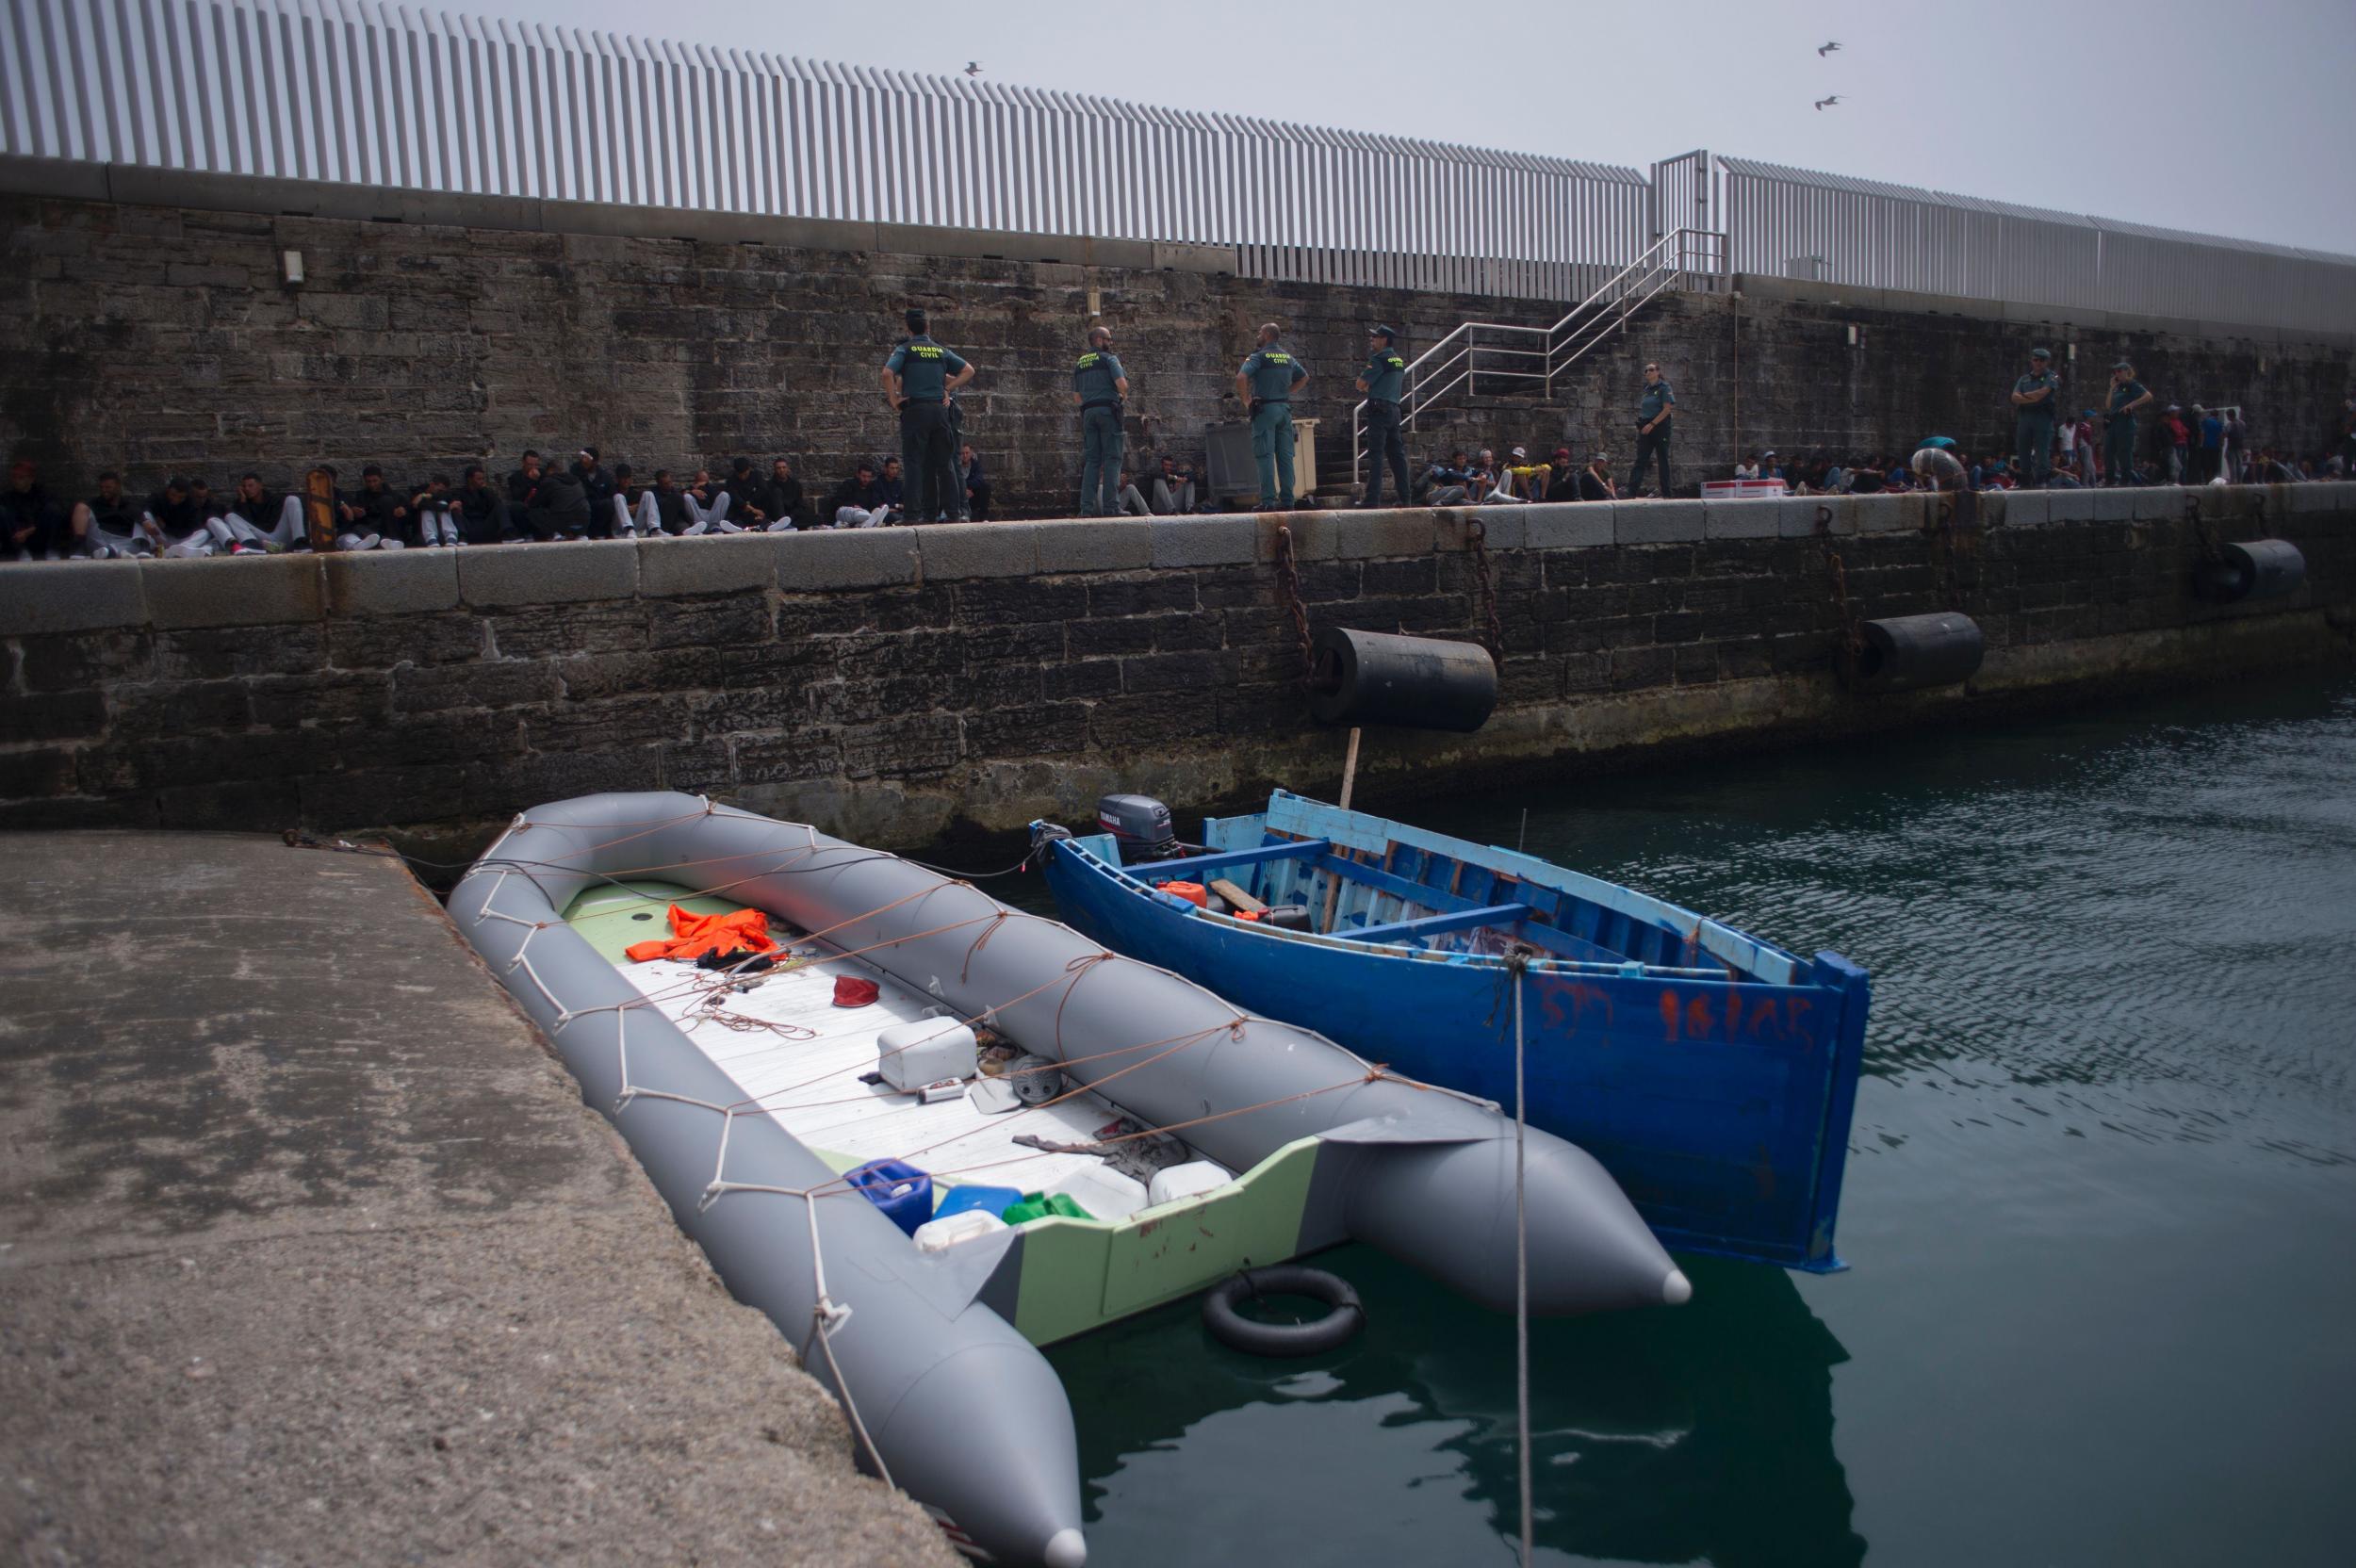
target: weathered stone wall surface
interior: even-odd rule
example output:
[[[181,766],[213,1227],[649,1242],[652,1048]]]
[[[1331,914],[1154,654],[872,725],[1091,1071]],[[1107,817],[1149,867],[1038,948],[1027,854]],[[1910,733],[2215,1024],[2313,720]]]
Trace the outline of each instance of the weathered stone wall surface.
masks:
[[[1302,662],[1275,560],[1285,517],[1236,515],[1137,523],[1037,523],[352,555],[0,565],[0,821],[11,825],[463,827],[586,791],[667,787],[711,793],[878,843],[912,844],[963,820],[1002,828],[1037,815],[1080,817],[1105,789],[1142,788],[1184,803],[1230,798],[1279,782],[1312,789],[1338,773],[1338,738],[1307,721]],[[1499,712],[1471,737],[1383,733],[1366,754],[1371,777],[1465,780],[1514,761],[1683,742],[1953,720],[2028,691],[2347,658],[2356,606],[2356,483],[2259,489],[1988,495],[1977,530],[1946,529],[1925,498],[1644,503],[1293,514],[1291,538],[1310,624],[1480,637],[1486,570],[1505,646]],[[1878,698],[1845,694],[1834,662],[1850,621],[1953,608],[1980,620],[1990,654],[1972,687]],[[2195,599],[2190,576],[2208,541],[2270,534],[2297,543],[2309,576],[2291,596],[2220,608]]]
[[[1231,380],[1261,320],[1278,319],[1315,375],[1297,416],[1320,418],[1319,459],[1328,480],[1348,469],[1351,388],[1372,319],[1401,326],[1411,353],[1469,319],[1544,325],[1562,305],[1241,279],[1219,271],[1217,250],[582,207],[561,220],[585,229],[627,218],[640,234],[518,230],[495,198],[436,197],[404,221],[286,214],[266,204],[341,188],[148,172],[154,205],[24,193],[74,188],[64,170],[1,161],[0,266],[0,449],[39,461],[56,491],[77,496],[108,466],[141,492],[176,468],[226,486],[250,466],[280,485],[315,463],[383,463],[397,482],[482,460],[502,474],[527,446],[566,454],[584,442],[647,473],[789,454],[817,489],[898,444],[875,375],[911,302],[982,369],[968,398],[968,430],[1009,512],[1051,515],[1072,511],[1080,454],[1068,370],[1094,309],[1112,324],[1134,384],[1128,419],[1135,467],[1166,451],[1200,460],[1204,424],[1236,417]],[[1626,465],[1642,364],[1658,357],[1678,389],[1677,479],[1724,472],[1742,448],[1893,453],[1938,431],[1978,451],[2010,446],[2009,389],[2034,340],[2063,353],[2072,406],[2097,401],[2111,360],[2128,353],[2162,399],[2248,406],[2256,441],[2315,451],[2331,436],[2352,373],[2348,335],[2236,335],[2233,329],[1831,290],[1742,278],[1743,296],[1667,294],[1559,381],[1549,400],[1481,398],[1440,416],[1410,440],[1415,458],[1445,445],[1605,448]],[[303,253],[305,282],[281,282],[280,253]],[[217,204],[166,205],[176,188]],[[771,242],[724,237],[761,224]]]

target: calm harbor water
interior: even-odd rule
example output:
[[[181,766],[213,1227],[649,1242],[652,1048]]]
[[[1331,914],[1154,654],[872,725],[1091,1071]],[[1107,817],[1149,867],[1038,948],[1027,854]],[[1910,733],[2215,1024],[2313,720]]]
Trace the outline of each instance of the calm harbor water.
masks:
[[[1526,806],[1531,852],[1669,897],[1802,951],[1838,949],[1873,972],[1876,999],[1839,1233],[1851,1272],[1819,1279],[1689,1258],[1697,1297],[1687,1308],[1533,1326],[1540,1557],[1553,1562],[1767,1564],[2343,1564],[2356,1559],[2356,680],[2227,688],[2082,716],[1705,764],[1401,809],[1432,828],[1511,844]],[[1366,1248],[1324,1258],[1365,1294],[1371,1326],[1344,1351],[1301,1363],[1260,1362],[1217,1347],[1185,1302],[1051,1351],[1077,1413],[1094,1560],[1113,1565],[1513,1562],[1515,1516],[1512,1331]],[[997,883],[1037,906],[1036,878]]]

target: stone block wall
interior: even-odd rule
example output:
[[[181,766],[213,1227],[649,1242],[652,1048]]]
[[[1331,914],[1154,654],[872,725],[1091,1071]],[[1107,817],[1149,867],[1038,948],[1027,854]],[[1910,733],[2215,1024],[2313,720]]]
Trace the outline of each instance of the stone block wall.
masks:
[[[1168,452],[1200,461],[1204,425],[1237,417],[1231,380],[1261,320],[1277,319],[1315,375],[1296,415],[1319,419],[1319,470],[1330,480],[1348,471],[1352,387],[1373,319],[1400,326],[1414,353],[1469,319],[1542,326],[1564,304],[1257,281],[1218,271],[1216,253],[767,220],[770,242],[728,237],[756,220],[587,207],[542,220],[633,233],[518,230],[497,202],[459,196],[390,203],[395,220],[286,214],[264,204],[324,188],[196,175],[141,182],[157,192],[187,186],[191,205],[139,204],[30,193],[22,159],[1,161],[0,248],[0,353],[11,369],[0,403],[0,449],[39,462],[59,493],[80,495],[108,466],[143,492],[171,470],[196,471],[225,489],[249,466],[278,485],[322,460],[350,472],[374,459],[399,482],[481,461],[503,474],[527,446],[566,454],[586,442],[643,473],[788,454],[822,495],[859,460],[897,449],[875,376],[909,303],[932,310],[937,334],[978,364],[967,425],[1008,514],[1049,516],[1072,511],[1080,456],[1068,372],[1094,311],[1110,322],[1134,383],[1128,426],[1136,468]],[[2072,405],[2096,400],[2112,359],[2128,353],[2164,400],[2247,405],[2256,440],[2312,452],[2331,437],[2353,374],[2346,335],[2297,337],[1946,302],[1813,294],[1771,279],[1742,295],[1664,295],[1541,397],[1480,397],[1437,416],[1409,440],[1415,460],[1446,446],[1606,449],[1626,466],[1643,363],[1661,360],[1681,399],[1674,457],[1680,485],[1727,469],[1743,448],[1902,452],[1934,431],[1983,451],[2010,446],[2009,388],[2033,340],[2061,352]],[[305,282],[280,281],[285,250],[303,253]]]
[[[1585,505],[886,530],[367,555],[0,565],[0,822],[17,827],[129,824],[175,827],[451,829],[460,841],[532,804],[595,791],[663,787],[707,792],[881,844],[913,844],[960,822],[1007,828],[1037,815],[1078,819],[1104,790],[1136,787],[1187,804],[1328,782],[1339,772],[1339,738],[1307,720],[1301,655],[1276,558],[1289,542],[1309,623],[1480,639],[1492,596],[1504,649],[1498,713],[1471,737],[1381,733],[1366,750],[1368,776],[1458,789],[1485,770],[1543,758],[1948,720],[2029,692],[2347,658],[2356,602],[2356,484],[1985,497],[1978,529],[1952,530],[1923,498]],[[1879,698],[1846,694],[1833,670],[1849,621],[1960,608],[1983,625],[1989,659],[1972,687]],[[2193,598],[2191,570],[2212,540],[2291,538],[2308,560],[2307,584],[2289,598],[2218,608]]]

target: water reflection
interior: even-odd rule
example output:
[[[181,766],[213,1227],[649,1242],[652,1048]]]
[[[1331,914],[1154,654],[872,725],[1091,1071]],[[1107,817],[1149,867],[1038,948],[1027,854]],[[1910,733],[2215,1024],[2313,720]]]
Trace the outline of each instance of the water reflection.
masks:
[[[1517,1519],[1513,1322],[1464,1306],[1378,1252],[1351,1247],[1324,1260],[1357,1284],[1370,1305],[1367,1331],[1343,1352],[1295,1364],[1227,1352],[1203,1331],[1195,1305],[1185,1302],[1051,1351],[1074,1403],[1096,1541],[1106,1560],[1134,1563],[1250,1560],[1307,1562],[1511,1560]],[[1851,1495],[1832,1442],[1831,1369],[1847,1356],[1782,1270],[1682,1258],[1697,1287],[1689,1307],[1532,1324],[1532,1446],[1540,1547],[1550,1557],[1744,1568],[1857,1563],[1866,1544],[1851,1527]]]

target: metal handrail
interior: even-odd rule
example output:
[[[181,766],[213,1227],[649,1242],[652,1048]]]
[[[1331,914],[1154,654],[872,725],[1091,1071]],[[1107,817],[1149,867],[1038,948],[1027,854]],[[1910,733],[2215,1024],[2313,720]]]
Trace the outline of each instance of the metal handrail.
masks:
[[[1672,286],[1685,286],[1693,277],[1724,278],[1730,252],[1726,234],[1683,227],[1668,233],[1595,289],[1548,328],[1480,321],[1462,323],[1408,364],[1400,414],[1407,428],[1462,385],[1467,398],[1476,394],[1479,377],[1543,383],[1542,396],[1551,397],[1556,379],[1624,326],[1637,311]],[[1366,399],[1351,407],[1352,482],[1357,482],[1363,458]],[[1483,355],[1544,359],[1543,371],[1500,368],[1483,368],[1478,356]],[[1487,333],[1539,339],[1539,348],[1478,343],[1475,334]]]

